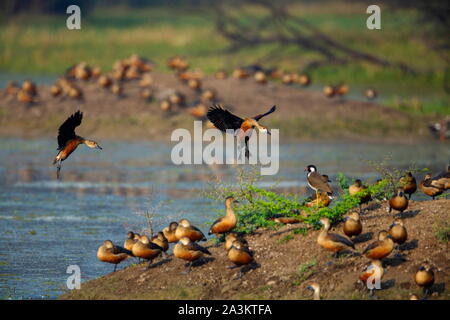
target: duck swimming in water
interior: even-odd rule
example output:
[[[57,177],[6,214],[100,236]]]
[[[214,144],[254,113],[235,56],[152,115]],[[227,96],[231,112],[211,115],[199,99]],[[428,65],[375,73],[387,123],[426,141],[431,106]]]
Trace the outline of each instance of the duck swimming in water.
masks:
[[[225,201],[226,212],[225,216],[218,219],[213,223],[209,231],[209,235],[213,234],[217,235],[229,232],[233,229],[234,229],[237,223],[237,218],[232,207],[232,204],[238,202],[233,198],[235,197],[227,197]]]
[[[132,252],[126,249],[119,246],[115,246],[112,241],[108,240],[103,241],[103,245],[98,248],[97,255],[98,260],[104,262],[111,263],[115,265],[113,273],[116,271],[117,264],[126,259],[130,256],[132,256]]]
[[[56,157],[54,159],[52,164],[57,165],[57,179],[59,179],[60,172],[61,168],[61,163],[68,158],[73,151],[81,144],[84,144],[90,148],[103,149],[95,141],[83,138],[75,134],[75,128],[79,126],[82,122],[83,112],[77,111],[72,115],[68,118],[65,121],[59,128],[57,140],[58,140],[58,149],[59,151]]]

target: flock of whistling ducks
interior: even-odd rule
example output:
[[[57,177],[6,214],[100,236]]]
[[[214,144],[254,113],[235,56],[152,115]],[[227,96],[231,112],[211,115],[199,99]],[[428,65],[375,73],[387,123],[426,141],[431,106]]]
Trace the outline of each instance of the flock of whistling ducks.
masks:
[[[168,249],[170,243],[176,243],[173,249],[173,254],[176,258],[188,261],[186,265],[188,269],[182,273],[189,273],[194,262],[201,259],[205,255],[211,255],[210,251],[196,242],[201,241],[207,241],[205,235],[185,218],[177,222],[172,222],[150,240],[147,236],[129,232],[123,247],[115,246],[108,239],[98,250],[98,260],[115,264],[114,272],[117,264],[131,256],[150,261],[147,268],[152,268],[153,260]],[[385,272],[382,259],[386,258],[393,252],[401,250],[401,245],[405,243],[408,237],[407,230],[402,219],[394,217],[393,222],[387,230],[379,230],[377,239],[365,247],[361,254],[371,261],[364,271],[360,274],[359,279],[369,290],[369,297],[374,296],[374,290],[379,288],[367,286],[367,282],[375,278],[379,279],[380,283]],[[225,235],[224,247],[229,261],[234,264],[228,268],[240,267],[238,279],[242,277],[246,271],[258,266],[245,238],[231,231],[237,226],[237,217],[233,209],[233,204],[237,202],[232,196],[225,199],[226,215],[214,221],[209,230],[209,235],[213,234],[217,236]],[[344,235],[337,233],[330,232],[331,224],[329,218],[323,217],[319,220],[323,227],[318,236],[317,243],[323,248],[334,253],[333,257],[338,257],[339,252],[350,249],[356,252],[354,241],[363,231],[363,227],[360,216],[362,210],[361,205],[370,201],[370,196],[361,196],[360,201],[360,213],[353,211],[344,219],[343,228]],[[416,181],[412,173],[408,172],[399,180],[400,186],[397,193],[389,200],[389,213],[393,210],[403,212],[408,207],[408,199],[404,194],[412,195],[417,189]],[[309,165],[304,170],[308,172],[307,177],[308,186],[316,192],[316,199],[311,200],[320,206],[317,201],[321,194],[332,200],[332,192],[328,176],[320,174],[315,165]],[[450,165],[446,171],[433,178],[428,174],[419,185],[422,191],[426,194],[435,197],[437,193],[428,191],[430,187],[439,189],[441,193],[445,190],[450,188]],[[424,289],[424,300],[430,293],[430,289],[434,282],[434,273],[430,264],[426,263],[421,266],[414,276],[415,283]],[[359,179],[349,187],[349,193],[353,195],[367,188]],[[320,300],[320,285],[316,282],[311,284],[306,288],[314,291],[313,299]],[[298,219],[287,217],[276,217],[275,221],[285,224],[298,223]],[[410,300],[420,299],[417,295],[411,295]]]
[[[173,249],[173,255],[177,258],[188,261],[186,273],[191,271],[192,264],[211,252],[196,242],[206,240],[205,234],[186,219],[172,223],[151,238],[129,231],[123,247],[115,245],[108,239],[98,248],[97,256],[100,261],[114,264],[114,272],[118,263],[130,257],[135,257],[148,261],[147,268],[151,268],[153,260],[161,255],[165,256],[170,243],[176,243]],[[116,62],[111,73],[102,73],[99,67],[90,68],[86,63],[80,63],[68,69],[65,76],[57,81],[50,89],[52,96],[57,97],[64,94],[72,98],[79,99],[83,98],[83,93],[73,80],[84,80],[95,79],[99,86],[110,89],[112,93],[118,96],[123,96],[123,80],[140,80],[139,84],[142,88],[141,94],[144,99],[152,99],[154,92],[151,86],[153,80],[150,74],[153,68],[153,62],[133,54],[130,58]],[[185,58],[177,56],[168,60],[167,65],[174,70],[177,78],[199,94],[201,102],[190,109],[190,114],[197,118],[207,117],[213,126],[222,131],[241,129],[246,147],[245,156],[249,157],[247,130],[255,129],[270,134],[269,130],[257,122],[277,109],[274,105],[268,112],[249,118],[241,118],[217,105],[207,110],[204,104],[217,102],[217,92],[212,89],[202,89],[202,71],[187,71],[190,65]],[[241,266],[239,278],[243,276],[245,268],[257,266],[247,242],[244,238],[232,232],[238,221],[233,209],[234,198],[229,197],[225,199],[226,215],[215,221],[208,232],[217,236],[225,235],[225,248],[228,258],[233,264],[232,268]],[[401,218],[396,218],[388,230],[381,230],[378,234],[378,239],[367,246],[361,254],[372,261],[359,278],[365,285],[370,277],[377,276],[380,280],[384,274],[382,259],[388,256],[407,240],[407,231]],[[323,228],[318,237],[317,241],[320,246],[337,256],[342,250],[356,249],[352,240],[362,233],[362,225],[359,213],[353,211],[344,219],[343,230],[344,235],[330,232],[331,224],[328,218],[320,218]],[[53,164],[57,165],[57,176],[59,180],[61,165],[80,144],[84,144],[90,148],[102,149],[97,142],[75,135],[75,128],[82,123],[83,113],[78,111],[71,115],[58,129],[58,153],[54,159]],[[276,79],[287,85],[297,83],[306,87],[312,82],[308,74],[284,73],[277,69],[264,70],[259,64],[235,69],[232,76],[239,79],[244,79],[252,76],[257,83],[266,84],[269,78]],[[306,205],[321,207],[329,205],[333,194],[328,176],[319,174],[315,165],[310,165],[305,168],[309,187],[315,191],[315,197]],[[414,177],[409,171],[399,182],[401,186],[389,201],[389,213],[393,210],[402,212],[408,208],[408,199],[418,188]],[[434,199],[450,187],[450,165],[447,171],[435,177],[428,173],[419,184],[420,191]],[[6,88],[6,94],[14,96],[21,102],[32,103],[38,94],[35,84],[29,80],[25,80],[21,88],[11,81]],[[434,274],[430,265],[426,264],[419,269],[414,278],[417,285],[423,287],[426,296],[434,282]],[[162,111],[169,111],[173,105],[182,105],[186,103],[185,98],[182,94],[176,92],[159,102]],[[325,96],[331,98],[335,96],[343,98],[349,91],[348,85],[341,83],[335,86],[327,85],[323,90]],[[358,178],[349,188],[349,193],[353,195],[367,189]],[[320,299],[320,285],[316,282],[307,287],[314,291],[314,299]],[[277,217],[273,219],[280,223],[295,223],[300,221],[289,217]],[[366,97],[370,100],[377,98],[377,92],[369,87],[365,92]],[[214,74],[217,79],[225,79],[229,76],[223,69]],[[360,199],[360,207],[371,200],[370,194]],[[410,299],[419,299],[414,294]],[[369,295],[373,295],[372,288]]]

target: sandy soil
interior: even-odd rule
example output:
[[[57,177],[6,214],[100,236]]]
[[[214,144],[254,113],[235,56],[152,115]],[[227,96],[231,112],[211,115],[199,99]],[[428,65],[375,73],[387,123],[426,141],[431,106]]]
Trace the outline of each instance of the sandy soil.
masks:
[[[215,247],[209,243],[212,256],[195,267],[186,275],[180,273],[185,270],[184,262],[172,256],[155,261],[155,267],[144,271],[145,264],[135,264],[97,279],[83,283],[81,289],[72,291],[60,297],[62,299],[311,299],[311,292],[305,289],[313,281],[318,282],[322,289],[322,299],[368,299],[368,291],[357,282],[358,276],[369,262],[365,257],[358,254],[343,254],[337,259],[317,245],[318,231],[311,230],[307,232],[294,234],[293,230],[302,227],[301,225],[282,226],[279,230],[258,230],[256,234],[247,237],[250,247],[255,253],[255,259],[260,266],[247,272],[242,279],[235,279],[239,271],[225,268],[231,264],[228,260],[223,246]],[[397,255],[393,253],[383,260],[385,267],[385,274],[382,280],[382,290],[377,290],[375,294],[376,299],[408,299],[411,294],[423,295],[421,289],[415,285],[413,277],[419,266],[426,261],[433,266],[436,280],[429,299],[449,299],[450,271],[448,242],[439,242],[436,237],[436,230],[449,221],[450,207],[450,199],[418,202],[411,201],[408,210],[401,215],[410,236]],[[388,228],[394,215],[387,213],[387,202],[379,203],[372,202],[362,215],[363,233],[357,238],[356,251],[361,252],[379,231]],[[334,226],[334,232],[342,233],[342,223]],[[112,269],[113,265],[106,265],[104,271]],[[97,248],[92,248],[93,255]]]
[[[36,102],[32,104],[19,103],[16,98],[0,93],[0,136],[15,136],[28,137],[55,136],[58,128],[68,115],[78,109],[84,110],[85,114],[83,125],[79,128],[79,134],[99,138],[143,139],[168,140],[169,133],[175,128],[181,127],[191,129],[193,117],[188,114],[187,107],[175,107],[171,113],[165,113],[160,110],[158,100],[174,90],[181,92],[187,96],[187,106],[199,99],[198,94],[181,82],[172,74],[155,73],[153,87],[158,98],[150,102],[141,98],[138,80],[124,82],[124,95],[118,98],[107,89],[100,88],[94,80],[85,81],[79,80],[75,84],[82,89],[84,98],[80,100],[63,97],[51,97],[49,86],[39,86]],[[322,92],[271,82],[265,85],[258,84],[251,78],[241,80],[230,78],[221,81],[208,76],[203,82],[203,88],[213,88],[217,90],[220,102],[232,105],[236,114],[243,116],[253,116],[265,111],[273,105],[279,106],[277,112],[264,119],[263,123],[273,128],[281,128],[281,138],[310,139],[325,138],[370,139],[391,140],[402,136],[402,141],[413,140],[419,138],[430,138],[427,129],[428,119],[412,115],[370,102],[335,98],[327,99]]]

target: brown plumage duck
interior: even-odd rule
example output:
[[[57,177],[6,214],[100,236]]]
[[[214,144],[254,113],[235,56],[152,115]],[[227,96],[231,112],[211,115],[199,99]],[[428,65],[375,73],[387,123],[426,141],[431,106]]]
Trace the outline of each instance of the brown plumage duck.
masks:
[[[389,201],[389,214],[392,210],[393,209],[402,212],[407,209],[409,201],[405,195],[403,187],[399,187],[396,195],[392,197]]]
[[[75,128],[79,126],[82,122],[83,112],[78,111],[65,120],[65,122],[59,127],[57,141],[58,139],[58,149],[59,151],[52,163],[57,165],[57,177],[59,180],[59,175],[61,168],[61,163],[68,158],[73,151],[81,144],[84,144],[90,148],[103,149],[95,141],[83,138],[75,134]]]
[[[408,194],[409,197],[407,198],[411,199],[411,195],[416,192],[417,188],[417,185],[415,177],[413,176],[411,172],[406,172],[404,176],[400,178],[399,183],[400,186],[403,187],[405,194]]]
[[[378,236],[378,240],[375,241],[368,245],[363,252],[363,253],[367,258],[375,260],[384,258],[388,256],[392,252],[394,248],[394,242],[392,238],[387,231],[384,230],[379,232]]]
[[[335,253],[335,257],[341,251],[345,249],[351,248],[355,249],[353,242],[348,238],[339,234],[329,232],[330,227],[331,227],[329,219],[325,217],[320,218],[320,222],[323,226],[322,230],[319,234],[317,241],[320,246],[327,250]]]
[[[186,237],[190,239],[192,241],[206,241],[206,238],[204,234],[196,227],[191,225],[188,219],[183,219],[181,220],[180,220],[175,232],[175,235],[179,241],[181,238]]]
[[[246,246],[248,245],[247,241],[242,237],[239,236],[235,233],[228,233],[225,237],[225,247],[226,251],[230,250],[231,247],[234,241],[237,241]]]
[[[364,285],[368,288],[369,292],[369,296],[373,296],[374,289],[376,289],[376,282],[378,279],[380,286],[381,284],[381,280],[384,274],[384,269],[381,261],[377,259],[371,262],[364,271],[360,274],[359,278]],[[368,281],[373,279],[373,281],[369,285]]]
[[[161,247],[156,244],[152,242],[150,242],[150,239],[145,235],[144,235],[140,237],[140,239],[133,245],[132,250],[132,254],[136,257],[141,258],[145,260],[148,260],[148,264],[147,269],[149,269],[152,263],[152,262],[163,250]]]
[[[178,226],[178,223],[176,222],[171,222],[168,227],[165,227],[162,231],[169,243],[173,243],[178,241],[178,239],[176,236],[176,230]]]
[[[351,212],[345,219],[343,226],[343,231],[345,235],[351,238],[351,237],[358,236],[362,231],[362,223],[361,223],[359,214],[356,212]]]
[[[431,175],[432,174],[426,174],[422,181],[419,183],[419,187],[422,192],[427,195],[432,197],[434,201],[435,197],[443,193],[445,185],[443,184],[438,181],[433,179]]]
[[[105,262],[114,264],[114,273],[116,270],[117,264],[126,259],[133,254],[128,250],[119,246],[115,246],[111,240],[107,240],[103,242],[103,245],[98,248],[97,255],[98,260]]]
[[[248,265],[254,262],[253,254],[249,249],[249,248],[239,241],[235,240],[228,251],[228,258],[234,265],[235,266],[229,268],[232,268],[239,267]],[[243,270],[241,267],[240,272],[238,279],[240,279],[243,275]]]
[[[353,196],[357,194],[366,190],[367,190],[367,186],[363,185],[361,180],[360,179],[356,179],[354,183],[355,184],[350,185],[349,188],[349,194]],[[362,205],[371,201],[371,193],[367,192],[363,194],[365,195],[360,195],[360,200],[359,204],[360,212],[362,212]]]
[[[206,254],[210,255],[211,253],[205,248],[196,243],[191,241],[188,237],[182,237],[179,242],[175,245],[174,250],[174,256],[180,259],[184,260],[189,261],[188,268],[187,272],[190,272],[193,262],[201,258]]]
[[[406,241],[408,237],[407,231],[402,220],[403,219],[398,218],[394,220],[389,229],[389,233],[396,244],[401,245],[406,242]]]
[[[426,296],[430,293],[430,289],[432,285],[433,285],[435,280],[434,273],[430,265],[426,264],[424,264],[424,265],[420,267],[416,274],[414,275],[414,279],[415,281],[418,286],[423,288],[425,296]]]
[[[314,282],[312,283],[305,288],[314,292],[313,296],[313,300],[321,300],[320,293],[320,285],[318,283]]]
[[[220,233],[221,234],[229,232],[236,227],[237,221],[237,217],[232,207],[232,204],[238,202],[233,198],[235,197],[227,197],[225,201],[226,212],[225,216],[218,219],[214,222],[210,228],[208,235],[215,234],[217,237]]]
[[[165,252],[167,251],[169,247],[169,243],[167,239],[164,235],[163,232],[159,232],[152,238],[151,242],[156,244],[160,247],[161,247],[163,252]]]
[[[134,245],[139,239],[137,238],[136,237],[135,233],[131,231],[130,230],[127,234],[127,238],[124,243],[123,247],[131,252]]]

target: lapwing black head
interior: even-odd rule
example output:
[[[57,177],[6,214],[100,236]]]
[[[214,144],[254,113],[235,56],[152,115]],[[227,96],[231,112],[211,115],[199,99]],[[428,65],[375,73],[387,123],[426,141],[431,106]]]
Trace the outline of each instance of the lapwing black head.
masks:
[[[304,171],[306,171],[310,173],[311,172],[317,172],[317,170],[316,166],[312,165],[308,165],[307,168],[306,166]]]

